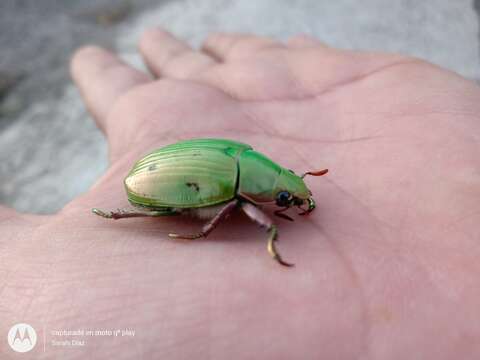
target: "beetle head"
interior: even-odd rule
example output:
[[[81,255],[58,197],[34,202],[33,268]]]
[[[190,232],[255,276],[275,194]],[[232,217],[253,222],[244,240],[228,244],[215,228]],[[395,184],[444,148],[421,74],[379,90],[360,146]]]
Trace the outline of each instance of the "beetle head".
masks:
[[[304,215],[313,211],[316,206],[310,190],[306,186],[303,179],[306,175],[319,176],[326,174],[329,170],[325,169],[325,170],[305,172],[302,176],[297,176],[293,171],[283,172],[277,181],[275,200],[276,205],[284,209],[282,211],[294,206],[301,210],[300,215]]]
[[[304,215],[309,213],[315,209],[315,202],[309,191],[309,195],[310,194],[307,198],[303,198],[292,195],[289,191],[285,190],[281,190],[283,191],[278,192],[276,196],[275,201],[276,205],[286,210],[291,207],[295,206],[301,210],[300,215]],[[307,206],[307,208],[304,207]]]

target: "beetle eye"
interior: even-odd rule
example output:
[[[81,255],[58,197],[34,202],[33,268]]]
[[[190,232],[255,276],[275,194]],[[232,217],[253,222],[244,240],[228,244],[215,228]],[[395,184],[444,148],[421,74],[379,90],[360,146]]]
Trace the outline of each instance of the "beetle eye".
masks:
[[[286,206],[288,205],[290,201],[291,195],[288,191],[281,191],[277,194],[276,199],[276,204],[279,206]]]

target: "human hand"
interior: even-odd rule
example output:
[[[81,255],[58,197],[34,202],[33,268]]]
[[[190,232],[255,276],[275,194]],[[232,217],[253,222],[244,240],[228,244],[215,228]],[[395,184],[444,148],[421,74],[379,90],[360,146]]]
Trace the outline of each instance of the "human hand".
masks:
[[[45,354],[39,348],[34,358],[51,357],[200,358],[333,359],[476,358],[480,353],[480,261],[480,176],[479,137],[480,90],[474,84],[450,72],[413,58],[395,55],[337,50],[302,35],[285,44],[256,36],[219,34],[209,37],[200,52],[190,49],[185,43],[158,29],[145,33],[139,48],[155,79],[129,67],[110,52],[96,47],[83,48],[74,57],[71,71],[87,105],[109,142],[111,166],[103,177],[86,193],[52,216],[21,215],[4,208],[0,215],[1,330],[4,334],[19,318],[37,328],[54,329],[101,328],[129,328],[137,331],[133,339],[91,338],[83,348],[48,347]],[[135,161],[143,154],[157,147],[192,137],[220,137],[243,141],[286,167],[298,172],[329,167],[327,177],[306,179],[319,207],[306,218],[296,216],[294,224],[279,220],[279,248],[284,258],[297,264],[293,269],[283,268],[270,259],[266,251],[266,235],[242,215],[232,216],[205,239],[189,242],[169,240],[168,232],[194,232],[202,223],[180,218],[140,218],[110,221],[91,215],[91,207],[114,209],[127,206],[122,180]],[[2,346],[1,357],[13,354]]]

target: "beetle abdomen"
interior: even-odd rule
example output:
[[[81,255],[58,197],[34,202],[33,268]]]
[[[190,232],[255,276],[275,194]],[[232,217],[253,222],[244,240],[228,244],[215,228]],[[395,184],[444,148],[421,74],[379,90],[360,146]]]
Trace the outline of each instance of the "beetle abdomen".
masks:
[[[232,199],[235,195],[237,176],[237,156],[248,147],[248,145],[222,140],[218,141],[203,139],[179,143],[159,149],[149,154],[136,163],[125,180],[125,185],[129,200],[133,204],[152,208],[161,207],[194,208],[214,205]]]

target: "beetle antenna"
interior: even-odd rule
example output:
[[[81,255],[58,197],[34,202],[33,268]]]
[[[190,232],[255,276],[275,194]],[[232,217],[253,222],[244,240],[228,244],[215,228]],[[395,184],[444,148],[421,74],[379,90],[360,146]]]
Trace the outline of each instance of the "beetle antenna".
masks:
[[[326,174],[327,172],[328,174],[328,169],[322,169],[324,170],[313,171],[309,171],[304,173],[301,177],[303,179],[306,175],[317,176],[321,176]]]

